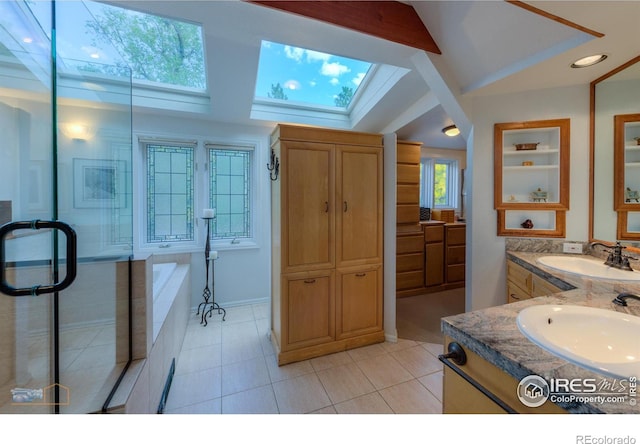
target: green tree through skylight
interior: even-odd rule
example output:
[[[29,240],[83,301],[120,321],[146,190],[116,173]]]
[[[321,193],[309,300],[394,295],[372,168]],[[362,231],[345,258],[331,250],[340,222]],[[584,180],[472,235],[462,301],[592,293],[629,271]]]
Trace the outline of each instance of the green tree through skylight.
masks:
[[[200,26],[153,15],[140,13],[106,5],[101,5],[94,8],[95,21],[88,21],[85,26],[93,32],[95,45],[106,44],[115,46],[129,66],[125,67],[121,62],[114,66],[103,66],[102,71],[120,76],[125,68],[130,68],[134,78],[138,79],[202,89],[206,88],[202,35]]]

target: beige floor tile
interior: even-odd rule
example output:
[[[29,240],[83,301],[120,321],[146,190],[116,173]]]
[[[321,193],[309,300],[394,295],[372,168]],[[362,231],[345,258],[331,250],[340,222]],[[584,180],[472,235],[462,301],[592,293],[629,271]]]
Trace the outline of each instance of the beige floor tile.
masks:
[[[228,307],[224,307],[224,305],[221,305],[226,311],[225,321],[222,321],[227,325],[240,322],[253,321],[254,319],[254,312],[251,305],[236,306]],[[217,311],[215,311],[214,318],[221,320],[222,316],[221,315],[217,315]]]
[[[222,325],[222,339],[224,343],[242,342],[251,339],[255,339],[258,334],[256,323],[253,319],[227,324]]]
[[[269,302],[264,302],[266,303],[255,304],[251,305],[253,311],[254,319],[258,320],[259,319],[268,319],[270,315],[270,306]]]
[[[385,348],[382,343],[378,343],[367,346],[357,348],[347,351],[350,357],[355,361],[366,359],[374,356],[378,356],[387,353]]]
[[[263,386],[271,383],[264,357],[261,357],[232,364],[222,366],[222,394],[223,396]]]
[[[345,365],[331,368],[318,372],[317,374],[333,404],[336,404],[375,391],[375,387],[370,383],[364,374],[356,364],[353,363]]]
[[[417,346],[391,353],[392,356],[397,359],[399,363],[415,377],[419,377],[442,370],[443,364],[435,357],[421,346]]]
[[[221,414],[221,398],[217,398],[207,401],[198,403],[185,406],[171,410],[165,409],[164,413],[167,414]]]
[[[390,353],[401,350],[418,345],[419,343],[412,340],[398,338],[397,342],[386,342],[382,343],[383,346],[386,352]]]
[[[222,347],[222,364],[225,365],[252,359],[263,356],[262,346],[257,334],[254,337],[241,340],[232,341],[232,342],[223,340]]]
[[[355,362],[374,386],[378,390],[413,379],[412,375],[398,363],[398,361],[389,354],[385,354]]]
[[[343,365],[354,362],[350,355],[346,352],[339,352],[311,359],[310,362],[313,367],[315,371],[320,371],[329,368],[337,366]]]
[[[278,414],[278,409],[272,386],[269,384],[264,386],[222,397],[222,414]]]
[[[309,413],[313,414],[336,414],[337,412],[334,406],[330,406],[323,408]]]
[[[434,373],[418,378],[419,382],[427,388],[438,400],[442,401],[443,385],[443,370],[438,372]]]
[[[286,414],[301,413],[308,413],[329,406],[331,403],[317,375],[313,374],[309,374],[290,379],[273,383],[273,388],[280,413]]]
[[[277,362],[277,358],[275,354],[265,357],[268,370],[270,376],[271,382],[276,382],[315,372],[309,360],[278,366]]]
[[[188,326],[183,343],[182,349],[185,350],[211,345],[220,344],[222,341],[221,333],[222,327],[219,323],[210,323],[206,326],[197,324]]]
[[[419,382],[416,379],[389,387],[379,392],[380,394],[395,413],[402,414],[429,414],[442,413],[442,405],[440,401]]]
[[[174,375],[173,381],[171,386],[166,405],[166,410],[173,410],[190,405],[212,400],[221,397],[221,366],[201,371]]]
[[[207,346],[182,350],[176,362],[176,368],[175,373],[180,374],[198,371],[215,367],[219,367],[222,363],[221,354],[222,344],[215,344]]]
[[[392,414],[393,411],[377,391],[336,405],[335,406],[336,411],[340,414]]]
[[[444,348],[443,344],[433,343],[423,343],[420,345],[436,357],[444,352]]]

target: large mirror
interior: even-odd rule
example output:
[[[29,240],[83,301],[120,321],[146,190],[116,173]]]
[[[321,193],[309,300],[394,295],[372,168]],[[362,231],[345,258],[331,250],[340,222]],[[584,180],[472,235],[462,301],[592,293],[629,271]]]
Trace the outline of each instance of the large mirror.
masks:
[[[633,231],[640,222],[640,212],[617,213],[614,208],[614,188],[616,181],[614,175],[614,117],[640,113],[640,56],[639,56],[591,83],[591,167],[592,179],[591,184],[590,239],[610,242],[622,240],[618,234],[620,225]],[[626,241],[634,246],[639,246],[638,241]]]

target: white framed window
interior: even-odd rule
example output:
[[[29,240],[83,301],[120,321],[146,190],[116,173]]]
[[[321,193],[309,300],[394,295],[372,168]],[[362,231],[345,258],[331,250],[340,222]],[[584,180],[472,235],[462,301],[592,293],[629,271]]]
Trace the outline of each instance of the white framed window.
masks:
[[[253,231],[252,196],[253,159],[255,150],[255,145],[207,143],[205,145],[208,161],[209,207],[215,208],[216,216],[212,223],[211,240],[230,240],[237,241],[254,237]]]
[[[167,245],[171,243],[192,243],[195,239],[195,156],[196,142],[141,139],[140,143],[144,154],[146,177],[145,198],[146,198],[145,243],[149,245],[160,244]]]
[[[426,158],[421,160],[420,169],[420,179],[421,183],[420,196],[420,200],[421,206],[431,208],[452,208],[454,209],[458,207],[458,198],[460,186],[458,161],[454,159],[434,158]]]

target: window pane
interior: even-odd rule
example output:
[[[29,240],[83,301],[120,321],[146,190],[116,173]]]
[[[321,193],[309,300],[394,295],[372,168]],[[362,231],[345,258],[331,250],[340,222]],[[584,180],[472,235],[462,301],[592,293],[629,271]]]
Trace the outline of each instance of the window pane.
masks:
[[[251,157],[252,151],[229,149],[214,147],[210,149],[210,186],[211,194],[210,198],[211,206],[216,209],[216,218],[213,222],[212,238],[216,239],[231,238],[246,238],[251,236],[250,217],[250,185]]]
[[[148,205],[147,226],[147,241],[151,243],[164,242],[192,241],[194,237],[193,203],[194,195],[193,179],[194,167],[194,148],[188,147],[147,144],[147,201]]]
[[[436,163],[434,167],[434,203],[436,206],[441,205],[448,205],[448,165],[446,164]]]

